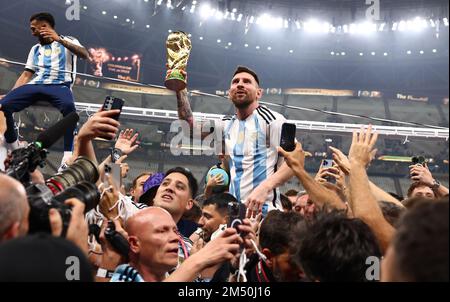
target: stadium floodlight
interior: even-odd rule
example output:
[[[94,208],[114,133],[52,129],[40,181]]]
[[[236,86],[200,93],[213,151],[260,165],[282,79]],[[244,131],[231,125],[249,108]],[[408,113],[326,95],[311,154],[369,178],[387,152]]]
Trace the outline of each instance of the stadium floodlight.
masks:
[[[415,18],[407,21],[406,24],[408,30],[413,31],[419,31],[427,27],[427,22],[423,19],[419,17],[417,17]]]
[[[386,52],[385,51],[383,55],[385,56],[388,56],[388,53]]]
[[[320,23],[320,22],[314,19],[311,19],[304,23],[304,28],[306,32],[313,33],[328,33],[330,29],[330,24],[326,22],[324,22]]]
[[[392,27],[392,31],[396,31],[398,27],[398,22],[394,22]]]
[[[283,20],[281,17],[277,18],[273,17],[266,13],[265,13],[256,19],[256,24],[262,26],[260,27],[269,28],[276,28],[278,29],[283,27]]]
[[[348,33],[349,29],[348,25],[346,24],[345,23],[342,27],[344,33]]]
[[[419,51],[420,54],[424,54],[424,51],[422,50]]]
[[[376,55],[376,52],[371,52],[371,55],[374,56]]]
[[[433,49],[432,52],[435,53],[437,52],[437,49]]]
[[[291,49],[292,50],[289,50],[290,55],[291,54],[295,51]]]
[[[443,18],[444,25],[447,27],[449,26],[449,23],[448,18],[444,17],[446,18]]]
[[[211,8],[208,3],[206,3],[202,5],[200,9],[200,15],[202,19],[207,19],[211,16],[214,15],[215,9],[211,9]]]
[[[377,30],[377,26],[375,23],[369,22],[363,22],[356,25],[356,30],[351,29],[351,33],[354,33],[355,31],[359,34],[369,34],[374,32]]]
[[[407,50],[407,52],[405,52],[409,55],[412,53],[411,50]]]
[[[361,52],[360,51],[359,55],[362,56],[365,54]]]
[[[195,11],[196,7],[197,6],[193,4],[191,7],[190,12],[192,15]]]
[[[238,15],[237,21],[240,22],[242,21],[243,15],[242,13]]]
[[[335,52],[333,51],[330,52],[331,55],[335,55]]]
[[[221,11],[217,10],[215,14],[216,19],[218,20],[222,20],[224,17],[223,13]]]

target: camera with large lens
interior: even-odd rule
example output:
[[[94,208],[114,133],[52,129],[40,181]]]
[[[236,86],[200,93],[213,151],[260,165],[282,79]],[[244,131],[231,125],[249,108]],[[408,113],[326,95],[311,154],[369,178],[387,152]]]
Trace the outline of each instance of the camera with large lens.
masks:
[[[79,157],[73,164],[61,173],[57,174],[46,181],[46,185],[40,184],[34,184],[26,188],[29,203],[31,208],[29,220],[30,225],[29,230],[30,233],[43,232],[51,232],[48,212],[52,208],[56,208],[62,217],[63,227],[63,231],[62,235],[65,236],[71,217],[71,207],[63,203],[68,199],[76,198],[85,204],[85,212],[89,211],[98,205],[100,198],[100,194],[95,184],[98,179],[99,175],[96,165],[91,161],[83,157]]]
[[[67,188],[73,186],[82,181],[87,181],[95,184],[99,177],[97,166],[91,161],[85,157],[79,156],[74,162],[74,163],[65,170],[55,175],[46,181],[46,184],[55,195],[61,192]]]

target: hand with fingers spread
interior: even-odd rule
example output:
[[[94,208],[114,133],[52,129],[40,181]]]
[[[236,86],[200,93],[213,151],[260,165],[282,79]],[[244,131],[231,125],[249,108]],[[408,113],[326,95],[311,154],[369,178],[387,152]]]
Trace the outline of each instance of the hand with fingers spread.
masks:
[[[224,183],[223,175],[221,174],[217,174],[213,177],[210,177],[210,178],[207,183],[207,187],[213,187],[221,185],[225,184]]]
[[[85,204],[76,198],[72,198],[65,201],[64,203],[72,208],[70,221],[67,230],[65,237],[66,239],[71,241],[77,245],[87,256],[88,252],[88,226],[84,216]],[[63,223],[62,218],[60,214],[56,209],[53,208],[49,210],[49,218],[51,230],[52,235],[58,237],[62,235],[63,231]]]
[[[81,140],[91,140],[97,137],[101,137],[107,139],[114,139],[118,130],[120,123],[111,117],[113,117],[121,111],[119,110],[109,110],[107,111],[98,111],[93,115],[85,122],[81,128],[78,133],[78,138]]]
[[[378,137],[378,133],[372,133],[372,127],[373,126],[369,125],[366,131],[363,126],[359,132],[355,131],[354,130],[353,135],[352,144],[349,153],[349,162],[359,164],[365,167],[367,167],[373,158],[376,150],[374,147]]]
[[[138,133],[134,133],[134,129],[127,129],[121,131],[117,140],[114,147],[121,150],[123,154],[128,155],[134,151],[138,148],[140,143],[137,139],[139,134]]]

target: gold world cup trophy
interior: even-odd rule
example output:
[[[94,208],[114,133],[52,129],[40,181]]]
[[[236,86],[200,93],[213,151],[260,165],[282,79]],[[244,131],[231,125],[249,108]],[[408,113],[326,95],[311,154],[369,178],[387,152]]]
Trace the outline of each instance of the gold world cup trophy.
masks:
[[[180,91],[186,88],[187,85],[186,78],[181,71],[186,71],[187,64],[192,46],[191,42],[187,34],[181,31],[177,31],[170,34],[167,39],[166,43],[167,51],[167,66],[170,71],[167,75],[165,81],[165,86],[169,89],[175,91]]]

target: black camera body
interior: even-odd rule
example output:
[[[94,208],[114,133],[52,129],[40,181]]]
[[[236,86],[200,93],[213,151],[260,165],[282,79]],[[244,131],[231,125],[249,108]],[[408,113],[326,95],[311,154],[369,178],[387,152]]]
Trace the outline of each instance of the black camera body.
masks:
[[[85,212],[89,211],[97,205],[100,199],[100,195],[95,185],[91,183],[83,181],[76,185],[68,188],[59,194],[55,196],[50,188],[43,184],[36,184],[29,186],[26,190],[30,206],[29,225],[29,233],[46,232],[51,233],[49,218],[49,210],[53,208],[57,210],[61,216],[63,225],[62,236],[65,236],[70,222],[72,209],[64,203],[67,199],[73,198],[77,198],[85,204]]]
[[[130,249],[130,248],[129,244],[127,240],[123,235],[116,231],[115,225],[113,221],[108,221],[108,224],[106,229],[105,230],[105,237],[115,250],[125,257],[129,257],[128,256]]]
[[[63,227],[62,236],[65,236],[71,217],[71,207],[64,204],[67,199],[76,198],[85,204],[85,212],[89,211],[97,206],[100,200],[100,194],[95,184],[99,176],[98,170],[95,164],[87,158],[78,157],[72,165],[62,172],[57,174],[46,181],[46,184],[36,184],[28,186],[26,190],[30,207],[30,215],[29,222],[30,226],[29,233],[44,232],[51,233],[48,211],[52,208],[56,208],[62,217]]]
[[[9,167],[6,172],[7,175],[14,178],[19,181],[25,186],[29,185],[30,181],[30,172],[34,172],[37,166],[44,167],[48,151],[39,147],[37,143],[30,143],[27,147],[14,150],[11,155],[11,160],[9,164]]]

